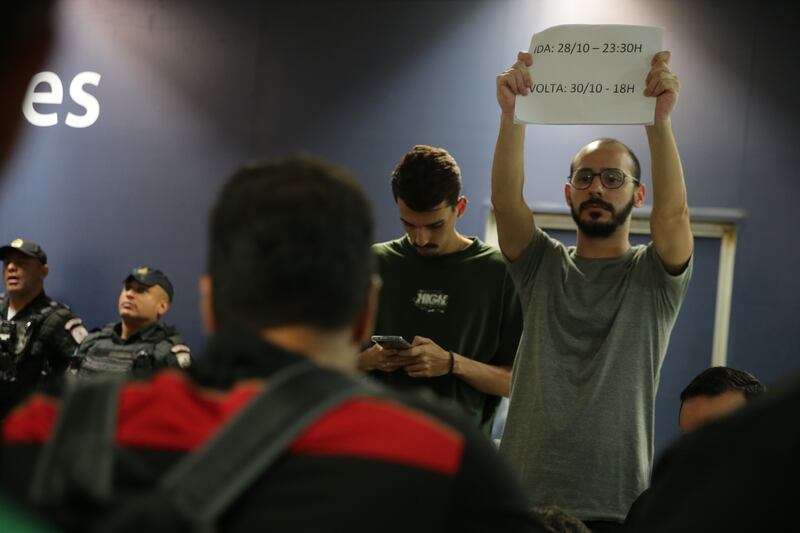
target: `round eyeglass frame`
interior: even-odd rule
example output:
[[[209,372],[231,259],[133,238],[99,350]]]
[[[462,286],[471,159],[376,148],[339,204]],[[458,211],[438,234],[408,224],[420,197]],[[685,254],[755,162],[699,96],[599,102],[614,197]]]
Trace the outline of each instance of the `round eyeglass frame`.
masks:
[[[622,187],[626,181],[625,178],[630,178],[636,185],[640,185],[640,180],[632,176],[621,169],[617,168],[605,168],[598,172],[594,172],[590,169],[582,168],[574,171],[572,175],[568,176],[567,181],[575,190],[585,190],[591,187],[595,177],[599,176],[603,187],[607,189],[617,189]],[[574,184],[573,181],[574,176],[580,172],[590,172],[592,179],[583,187],[579,187]],[[607,183],[607,176],[610,171],[618,172],[622,174],[623,178],[618,185],[614,186]]]

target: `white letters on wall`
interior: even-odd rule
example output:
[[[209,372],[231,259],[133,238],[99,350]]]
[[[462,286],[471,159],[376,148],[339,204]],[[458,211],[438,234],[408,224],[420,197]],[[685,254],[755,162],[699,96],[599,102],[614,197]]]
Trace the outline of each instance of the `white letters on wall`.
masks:
[[[75,103],[82,107],[87,111],[82,115],[77,115],[68,112],[65,122],[68,126],[75,128],[85,128],[94,124],[99,116],[100,109],[98,100],[92,95],[84,91],[84,85],[91,85],[96,87],[99,85],[101,76],[95,72],[88,71],[80,73],[74,77],[70,85],[69,95]]]
[[[58,122],[58,112],[54,111],[45,113],[37,111],[33,104],[52,104],[57,105],[63,103],[63,85],[58,75],[54,72],[46,71],[37,74],[31,79],[26,96],[22,106],[23,115],[33,126],[44,127],[55,126]],[[68,113],[65,120],[66,125],[73,128],[87,128],[96,122],[99,116],[100,110],[99,102],[96,97],[84,90],[85,85],[98,86],[101,78],[100,74],[92,71],[85,71],[76,75],[70,83],[69,94],[73,102],[85,109],[85,114],[79,115]],[[49,87],[49,91],[35,91],[40,84],[45,84]]]
[[[34,109],[34,104],[61,104],[63,97],[63,87],[59,77],[53,72],[46,71],[35,74],[29,85],[27,94],[22,107],[23,113],[29,122],[35,126],[44,127],[56,125],[58,121],[57,112],[45,113],[40,113]],[[50,87],[50,92],[34,92],[35,88],[42,83],[46,84]]]

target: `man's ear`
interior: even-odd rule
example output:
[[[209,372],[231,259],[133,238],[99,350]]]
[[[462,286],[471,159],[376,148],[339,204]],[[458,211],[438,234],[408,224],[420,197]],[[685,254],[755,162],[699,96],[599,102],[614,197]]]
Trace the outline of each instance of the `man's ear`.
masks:
[[[641,182],[634,192],[634,207],[638,208],[644,205],[646,194],[646,186]]]
[[[564,188],[565,199],[566,203],[569,207],[572,207],[572,202],[571,197],[572,187],[568,184],[566,184]]]
[[[464,213],[468,205],[468,198],[465,196],[460,196],[457,201],[456,206],[457,217],[461,217]]]
[[[380,290],[382,283],[380,276],[376,274],[373,274],[364,298],[364,302],[353,323],[353,343],[360,347],[366,344],[373,332],[378,306]]]
[[[43,276],[41,277],[46,278],[49,273],[49,267],[47,264],[43,264],[42,272]]]
[[[149,288],[150,291],[157,291],[157,294],[160,298],[157,304],[157,319],[161,319],[167,312],[171,305],[171,301],[168,294],[161,286],[155,285]]]
[[[204,329],[207,333],[214,333],[217,329],[217,320],[214,312],[213,297],[212,280],[209,274],[204,274],[199,280],[198,286],[200,310],[202,322]]]

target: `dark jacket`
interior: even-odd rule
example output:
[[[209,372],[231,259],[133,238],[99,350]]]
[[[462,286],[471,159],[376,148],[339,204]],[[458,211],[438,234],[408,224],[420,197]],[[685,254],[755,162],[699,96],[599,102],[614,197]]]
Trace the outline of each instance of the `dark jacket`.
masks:
[[[540,531],[525,510],[524,500],[507,466],[498,457],[491,443],[450,411],[433,413],[428,408],[412,407],[397,400],[367,395],[350,400],[325,413],[307,428],[274,465],[264,472],[222,519],[219,531],[416,531]],[[78,500],[44,511],[61,526],[74,531],[88,531],[121,510],[121,504],[149,491],[176,460],[199,447],[258,392],[262,382],[300,357],[243,333],[223,332],[212,339],[207,356],[185,374],[166,370],[148,382],[133,382],[123,387],[119,401],[114,472],[115,501],[104,505]],[[5,449],[0,464],[0,478],[12,494],[26,495],[39,448],[50,435],[59,404],[56,400],[41,397],[33,399],[7,419],[3,433]],[[148,530],[175,530],[177,525],[166,518]],[[129,511],[124,522],[136,530],[136,512]]]
[[[4,323],[2,327],[12,330],[15,338],[13,347],[0,341],[0,417],[24,395],[30,392],[35,386],[52,377],[60,377],[64,372],[80,341],[86,334],[82,321],[72,313],[68,307],[51,299],[42,291],[36,298],[14,315],[10,321],[4,320],[8,313],[9,299],[5,296],[0,297],[0,318]]]

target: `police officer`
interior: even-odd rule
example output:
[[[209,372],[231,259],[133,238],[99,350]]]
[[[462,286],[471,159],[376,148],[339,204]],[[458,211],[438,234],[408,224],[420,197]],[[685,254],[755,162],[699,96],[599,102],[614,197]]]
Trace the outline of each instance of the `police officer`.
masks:
[[[3,275],[7,295],[0,297],[0,392],[2,413],[14,402],[16,397],[26,393],[45,377],[62,375],[77,347],[87,334],[81,319],[75,316],[66,305],[53,301],[44,293],[44,280],[49,271],[46,254],[38,243],[28,240],[16,239],[9,244],[0,248],[0,258],[4,262]]]
[[[163,272],[145,266],[133,270],[124,281],[118,304],[121,322],[108,324],[97,331],[91,332],[81,344],[72,365],[79,377],[87,377],[110,373],[129,374],[140,377],[148,375],[156,369],[166,367],[188,367],[191,363],[190,348],[184,344],[175,328],[162,324],[159,319],[168,311],[173,298],[173,286]]]

